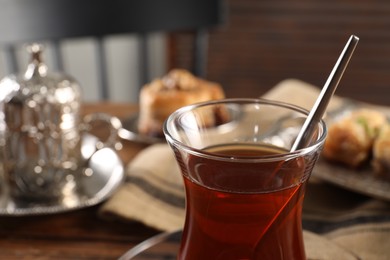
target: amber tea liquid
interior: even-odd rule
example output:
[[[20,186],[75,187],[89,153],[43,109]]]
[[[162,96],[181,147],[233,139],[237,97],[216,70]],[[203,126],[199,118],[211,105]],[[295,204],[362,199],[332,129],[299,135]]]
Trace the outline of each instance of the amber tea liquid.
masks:
[[[179,258],[188,260],[193,259],[259,259],[263,260],[294,259],[305,259],[302,237],[301,215],[305,184],[309,175],[302,157],[286,160],[256,160],[256,158],[287,152],[272,146],[244,145],[226,145],[205,149],[206,153],[221,155],[225,159],[218,159],[191,154],[182,169],[186,190],[187,206],[186,218]]]

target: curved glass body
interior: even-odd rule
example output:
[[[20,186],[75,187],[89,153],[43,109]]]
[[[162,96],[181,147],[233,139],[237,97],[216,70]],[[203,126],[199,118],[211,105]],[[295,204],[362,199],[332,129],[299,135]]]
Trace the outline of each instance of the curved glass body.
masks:
[[[305,259],[302,234],[301,215],[305,186],[320,152],[326,136],[326,127],[323,121],[318,124],[317,130],[308,147],[294,152],[289,151],[309,112],[289,104],[257,99],[229,99],[198,104],[182,108],[171,115],[164,126],[165,137],[173,150],[182,173],[186,190],[186,220],[178,259]]]

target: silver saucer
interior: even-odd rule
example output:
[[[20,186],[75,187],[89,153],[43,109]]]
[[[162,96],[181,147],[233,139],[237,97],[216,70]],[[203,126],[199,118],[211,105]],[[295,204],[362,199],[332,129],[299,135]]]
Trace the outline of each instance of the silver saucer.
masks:
[[[86,162],[85,166],[79,168],[81,178],[76,184],[77,188],[75,192],[66,196],[57,201],[41,203],[22,201],[12,199],[8,194],[0,194],[0,215],[5,216],[15,216],[34,215],[59,213],[91,206],[98,204],[108,198],[118,187],[122,181],[124,176],[124,169],[122,161],[114,150],[110,148],[102,148],[92,154]]]
[[[176,260],[180,248],[180,244],[182,233],[182,231],[177,231],[160,233],[142,242],[129,250],[118,259],[121,260],[154,260],[159,259],[172,260]],[[327,255],[331,259],[361,259],[349,251],[332,242],[326,238],[311,231],[303,230],[303,237],[307,259],[319,259],[318,255]]]
[[[177,259],[177,254],[180,248],[180,243],[182,235],[182,230],[171,232],[166,232],[160,233],[152,237],[147,239],[129,250],[119,258],[119,260],[142,259],[160,259],[173,260]]]
[[[155,137],[151,136],[143,135],[138,132],[137,123],[138,125],[138,114],[136,113],[123,120],[121,120],[122,126],[122,128],[118,130],[118,135],[123,139],[130,141],[132,141],[145,144],[152,144],[165,142],[165,138],[161,137]]]

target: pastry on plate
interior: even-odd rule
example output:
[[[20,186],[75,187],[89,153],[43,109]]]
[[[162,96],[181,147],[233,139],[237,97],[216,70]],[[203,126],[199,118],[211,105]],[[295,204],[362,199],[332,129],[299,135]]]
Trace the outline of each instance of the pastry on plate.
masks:
[[[366,162],[371,155],[374,141],[378,135],[380,128],[387,122],[385,115],[375,110],[369,109],[358,109],[345,116],[340,120],[331,124],[328,130],[328,136],[323,149],[323,156],[328,160],[342,163],[355,168]]]
[[[380,176],[386,177],[389,178],[390,176],[390,123],[387,123],[382,127],[373,145],[373,152],[372,165],[376,174]]]
[[[196,77],[186,70],[180,69],[174,69],[161,78],[156,79],[142,87],[140,94],[140,109],[138,125],[138,130],[140,134],[152,136],[163,136],[162,128],[164,122],[168,117],[172,113],[179,108],[187,105],[210,100],[221,99],[225,97],[224,92],[220,84]]]

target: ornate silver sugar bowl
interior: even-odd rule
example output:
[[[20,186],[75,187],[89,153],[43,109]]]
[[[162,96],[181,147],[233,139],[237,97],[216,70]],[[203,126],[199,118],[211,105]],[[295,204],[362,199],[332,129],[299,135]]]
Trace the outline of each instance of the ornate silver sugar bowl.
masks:
[[[1,80],[0,85],[0,173],[3,179],[3,189],[7,189],[14,199],[43,201],[56,200],[75,191],[78,171],[81,162],[82,124],[80,117],[80,103],[81,99],[80,88],[74,79],[62,73],[49,73],[48,68],[42,60],[43,47],[39,44],[33,44],[28,47],[31,56],[31,60],[24,74],[17,76],[11,75]]]

